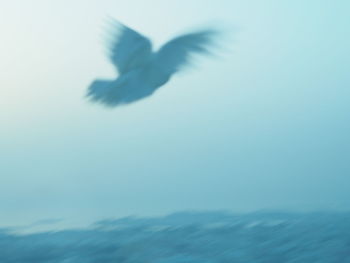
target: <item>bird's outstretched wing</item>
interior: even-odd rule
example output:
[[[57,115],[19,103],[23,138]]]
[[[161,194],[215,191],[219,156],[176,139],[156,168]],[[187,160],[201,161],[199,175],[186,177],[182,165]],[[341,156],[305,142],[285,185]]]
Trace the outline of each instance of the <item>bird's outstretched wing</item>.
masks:
[[[208,54],[210,46],[213,44],[213,39],[217,33],[216,31],[212,30],[206,30],[182,35],[173,39],[168,42],[163,46],[159,50],[156,55],[156,62],[158,66],[163,71],[168,74],[172,74],[177,72],[182,69],[187,65],[188,65],[193,54]]]
[[[148,60],[151,55],[152,51],[152,45],[150,40],[144,36],[130,28],[114,20],[112,21],[114,32],[113,32],[112,38],[109,44],[109,56],[112,62],[116,67],[120,74],[127,72],[135,68],[144,64]]]

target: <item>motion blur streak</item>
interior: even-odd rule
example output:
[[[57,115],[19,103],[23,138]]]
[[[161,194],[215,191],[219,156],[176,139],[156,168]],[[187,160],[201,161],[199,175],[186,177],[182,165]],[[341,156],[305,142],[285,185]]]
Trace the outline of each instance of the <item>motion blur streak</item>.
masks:
[[[23,235],[12,234],[7,230],[0,232],[0,263],[7,263],[57,263],[91,263],[95,262],[102,263],[116,262],[121,263],[143,263],[147,262],[168,263],[216,263],[235,262],[242,263],[253,262],[257,263],[316,262],[332,263],[339,262],[350,262],[350,213],[316,213],[302,214],[280,213],[260,213],[233,215],[221,212],[179,213],[160,218],[124,218],[116,220],[107,220],[99,222],[88,229],[75,229],[62,231]]]

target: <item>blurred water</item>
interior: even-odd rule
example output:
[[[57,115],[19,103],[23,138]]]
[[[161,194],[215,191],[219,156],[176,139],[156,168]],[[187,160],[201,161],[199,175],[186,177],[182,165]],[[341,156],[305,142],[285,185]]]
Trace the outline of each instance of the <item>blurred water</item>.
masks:
[[[233,214],[222,212],[182,212],[163,217],[143,218],[131,217],[99,221],[87,228],[65,230],[26,234],[21,233],[15,229],[3,229],[0,233],[0,262],[5,263],[27,262],[31,263],[52,262],[101,262],[161,262],[165,263],[178,262],[264,262],[268,263],[295,262],[350,262],[350,213],[309,213],[261,212],[246,214]]]

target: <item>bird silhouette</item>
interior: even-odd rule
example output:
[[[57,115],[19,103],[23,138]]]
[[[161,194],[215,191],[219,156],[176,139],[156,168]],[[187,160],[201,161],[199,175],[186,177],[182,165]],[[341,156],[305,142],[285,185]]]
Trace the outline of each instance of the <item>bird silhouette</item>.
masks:
[[[166,43],[156,52],[152,51],[152,44],[150,39],[130,28],[114,20],[113,21],[113,28],[117,29],[112,35],[108,51],[110,60],[116,68],[119,76],[114,80],[106,80],[98,79],[92,82],[88,89],[87,96],[92,102],[97,102],[110,107],[114,107],[135,102],[150,96],[159,88],[168,82],[173,75],[191,64],[192,57],[196,54],[209,54],[215,36],[217,31],[209,29],[193,32],[178,36]]]

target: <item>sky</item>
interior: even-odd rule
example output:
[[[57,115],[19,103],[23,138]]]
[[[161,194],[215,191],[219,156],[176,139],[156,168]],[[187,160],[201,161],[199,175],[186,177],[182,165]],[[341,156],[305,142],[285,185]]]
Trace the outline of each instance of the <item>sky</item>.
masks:
[[[1,1],[0,18],[0,201],[1,214],[0,225],[21,224],[55,218],[75,220],[79,222],[131,215],[160,215],[183,210],[227,210],[235,212],[245,212],[266,209],[276,209],[300,211],[329,210],[347,210],[350,204],[350,132],[349,115],[350,75],[348,71],[350,60],[349,1],[225,0],[210,1],[196,0],[161,1],[157,0],[65,0],[57,1],[35,0]],[[87,88],[95,78],[116,78],[116,73],[106,57],[104,40],[108,15],[150,37],[156,48],[177,34],[203,26],[217,26],[223,30],[222,47],[216,57],[199,59],[195,68],[177,75],[151,98],[129,106],[111,110],[88,102],[84,97]]]

